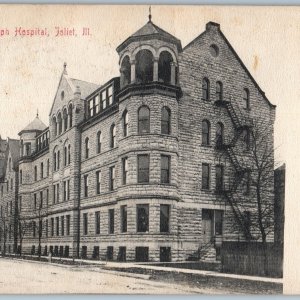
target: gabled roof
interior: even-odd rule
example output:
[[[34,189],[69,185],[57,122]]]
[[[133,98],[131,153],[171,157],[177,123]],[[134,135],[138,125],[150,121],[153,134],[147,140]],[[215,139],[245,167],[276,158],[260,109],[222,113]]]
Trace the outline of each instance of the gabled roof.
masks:
[[[212,26],[216,28],[227,45],[232,52],[235,57],[240,64],[241,66],[252,81],[254,85],[258,90],[261,94],[264,99],[268,104],[271,108],[276,108],[276,105],[272,104],[266,96],[264,91],[260,88],[258,84],[239,56],[234,49],[223,33],[220,28],[220,24],[213,22],[208,22],[206,25],[206,30],[203,32],[182,49],[184,51],[193,45],[204,36],[204,35],[208,30],[208,28]]]
[[[23,132],[34,131],[42,131],[48,127],[39,119],[38,114],[35,119],[24,128],[19,134],[20,136]]]
[[[85,98],[89,95],[99,87],[99,85],[85,81],[76,79],[70,78],[70,80],[75,88],[78,86],[79,86],[81,93],[81,98]]]
[[[180,52],[182,48],[181,45],[181,41],[174,36],[162,29],[156,25],[150,20],[146,23],[146,24],[128,38],[120,45],[116,48],[118,52],[125,48],[130,42],[143,39],[154,39],[154,38],[158,39],[162,39],[169,42],[176,44],[179,49]]]

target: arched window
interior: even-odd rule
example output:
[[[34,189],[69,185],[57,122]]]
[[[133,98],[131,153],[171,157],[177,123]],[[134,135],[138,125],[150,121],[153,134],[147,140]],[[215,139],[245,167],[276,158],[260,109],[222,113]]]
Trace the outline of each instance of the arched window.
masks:
[[[65,146],[64,149],[64,166],[67,166],[68,152],[67,146]]]
[[[149,50],[146,49],[139,51],[136,56],[136,82],[139,83],[145,83],[153,81],[153,55],[151,51]]]
[[[56,136],[57,134],[57,124],[56,117],[53,117],[52,122],[52,128],[53,136]]]
[[[111,143],[110,144],[111,148],[114,148],[116,143],[116,126],[113,124],[112,123],[110,130],[111,139]]]
[[[207,78],[203,78],[202,85],[202,98],[203,100],[207,100],[207,102],[210,98],[210,84],[208,79]]]
[[[203,120],[202,123],[202,145],[209,145],[210,143],[210,125],[209,121],[205,120]]]
[[[138,113],[138,132],[139,134],[143,134],[150,133],[150,111],[148,107],[147,106],[143,106],[139,108]]]
[[[223,145],[224,141],[224,125],[220,122],[219,121],[216,125],[216,146],[218,147]]]
[[[61,169],[60,168],[60,151],[57,151],[57,170]]]
[[[57,120],[58,122],[58,134],[61,134],[62,132],[62,120],[61,113],[59,113],[58,116]]]
[[[244,107],[245,109],[249,109],[250,107],[250,94],[248,89],[246,88],[244,88],[243,93],[243,97]]]
[[[216,100],[218,101],[222,101],[223,99],[223,86],[222,82],[218,81],[217,83],[216,81]]]
[[[23,181],[22,174],[22,170],[20,170],[19,173],[19,181],[21,185],[22,183],[22,179]]]
[[[71,160],[71,146],[69,143],[68,148],[68,166],[70,164]]]
[[[100,130],[97,134],[97,153],[101,153],[102,143],[102,135]]]
[[[163,107],[161,113],[161,133],[164,134],[170,134],[171,132],[171,112],[169,108],[167,107]]]
[[[121,88],[129,84],[130,84],[131,80],[131,66],[129,56],[127,56],[122,60],[121,69]]]
[[[70,129],[73,125],[73,108],[72,104],[70,104],[68,110],[69,123],[69,127]]]
[[[85,158],[89,158],[89,139],[88,136],[85,140]]]
[[[56,171],[57,169],[57,155],[55,151],[53,154],[53,170]]]
[[[63,112],[63,123],[64,131],[66,131],[68,127],[68,118],[67,109],[65,108]]]
[[[123,134],[125,138],[128,134],[128,113],[126,109],[123,113],[123,119],[122,117],[123,123]]]
[[[158,80],[165,83],[170,84],[171,82],[171,64],[173,61],[172,55],[167,51],[162,51],[160,54],[159,58],[158,67]]]

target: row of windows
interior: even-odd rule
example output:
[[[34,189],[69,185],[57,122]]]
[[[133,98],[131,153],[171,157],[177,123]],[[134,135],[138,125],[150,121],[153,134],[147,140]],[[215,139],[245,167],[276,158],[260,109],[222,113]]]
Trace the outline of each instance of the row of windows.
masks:
[[[113,86],[111,85],[106,88],[107,89],[102,90],[99,94],[95,95],[92,99],[88,101],[88,116],[91,117],[106,109],[108,107],[112,105],[114,101],[113,92]]]
[[[40,164],[40,169],[39,178],[41,179],[45,178],[44,169],[44,164],[42,161]],[[34,181],[37,181],[38,179],[38,167],[36,166],[34,166]],[[46,174],[47,178],[49,176],[50,168],[50,162],[48,158],[46,168]],[[21,169],[19,173],[20,175],[20,184],[22,184],[22,171]]]
[[[211,165],[207,163],[202,163],[202,186],[201,186],[203,190],[210,190],[211,184]],[[224,184],[224,166],[222,165],[216,165],[215,168],[215,190],[218,192],[222,191],[225,189]],[[245,194],[250,194],[251,176],[250,172],[246,172],[245,175]]]
[[[72,104],[70,104],[68,109],[66,108],[64,109],[62,115],[60,111],[57,116],[57,117],[54,116],[52,120],[52,132],[54,136],[60,135],[61,134],[73,126],[73,108]]]
[[[69,144],[64,146],[64,153],[63,162],[65,167],[69,165],[70,165],[71,161],[71,145]],[[61,160],[60,155],[60,150],[54,149],[53,158],[53,171],[58,171],[60,168],[60,164]]]
[[[141,106],[138,111],[138,132],[140,135],[150,133],[150,109],[146,106]],[[161,117],[161,134],[171,134],[171,110],[167,107],[163,107]],[[127,110],[125,110],[122,117],[123,136],[126,137],[128,134],[129,116]],[[116,145],[116,127],[113,123],[110,128],[110,148],[114,148]],[[97,146],[97,153],[101,153],[102,147],[102,134],[100,130],[97,134],[96,144]],[[89,158],[90,154],[90,141],[88,137],[85,140],[85,158]]]
[[[207,146],[211,145],[211,125],[209,121],[207,120],[203,120],[202,123],[202,145]],[[223,145],[225,141],[224,138],[224,126],[222,122],[218,122],[216,125],[216,129],[215,144],[216,146]],[[244,129],[242,135],[242,140],[245,144],[245,148],[249,150],[250,144],[250,132],[248,129]]]
[[[11,201],[7,201],[9,202],[6,202],[5,214],[6,216],[14,214],[13,213],[13,202]],[[3,208],[2,204],[0,208],[0,213],[1,217],[4,216]]]
[[[149,232],[149,204],[137,204],[136,207],[136,228],[137,232]],[[170,205],[160,204],[160,232],[170,232]],[[120,206],[120,233],[127,233],[127,205]],[[115,234],[115,209],[108,209],[108,234]],[[94,234],[101,234],[100,222],[101,216],[99,211],[95,211],[94,228]],[[83,235],[89,235],[89,226],[88,213],[84,213],[82,221]]]
[[[137,183],[149,183],[150,165],[150,154],[142,154],[137,156],[137,161],[138,165],[137,172]],[[170,179],[171,161],[171,157],[167,155],[161,155],[161,184],[170,184],[171,178]],[[128,174],[128,158],[126,157],[122,159],[122,183],[123,185],[127,184]],[[109,190],[111,191],[115,189],[115,166],[111,166],[109,169]],[[83,191],[84,197],[89,197],[89,175],[85,174],[83,177]],[[101,194],[101,171],[97,170],[96,173],[96,194]]]
[[[67,216],[63,216],[47,219],[45,221],[45,232],[47,238],[49,233],[51,237],[55,236],[53,235],[60,236],[70,235],[70,215],[65,215]],[[32,223],[32,231],[33,237],[40,236],[40,238],[43,234],[43,220],[39,220],[38,222],[34,221]],[[50,234],[48,226],[49,228],[48,220],[50,220]]]
[[[202,99],[208,101],[210,100],[210,82],[208,78],[203,78],[202,83]],[[249,89],[245,88],[244,87],[242,94],[243,103],[243,107],[246,109],[249,109],[250,107],[250,94]],[[223,99],[223,86],[222,82],[218,81],[216,83],[216,101],[222,101]]]

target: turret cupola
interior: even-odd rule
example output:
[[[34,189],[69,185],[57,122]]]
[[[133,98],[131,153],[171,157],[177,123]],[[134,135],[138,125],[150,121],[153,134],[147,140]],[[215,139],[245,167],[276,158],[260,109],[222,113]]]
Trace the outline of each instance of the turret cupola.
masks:
[[[171,86],[177,86],[177,60],[178,54],[182,49],[180,40],[159,27],[152,22],[150,13],[149,20],[146,24],[117,47],[120,59],[120,84],[122,89],[129,85],[148,85],[154,83]]]

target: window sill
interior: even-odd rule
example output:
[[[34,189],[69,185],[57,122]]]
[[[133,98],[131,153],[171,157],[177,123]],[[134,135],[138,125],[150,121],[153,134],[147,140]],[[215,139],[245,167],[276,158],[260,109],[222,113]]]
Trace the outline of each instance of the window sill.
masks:
[[[250,112],[251,110],[251,108],[244,108],[246,107],[242,108],[246,111]]]
[[[201,144],[202,147],[210,148],[214,147],[211,145]]]
[[[209,193],[210,193],[214,192],[210,189],[207,189],[201,188],[201,191]]]

